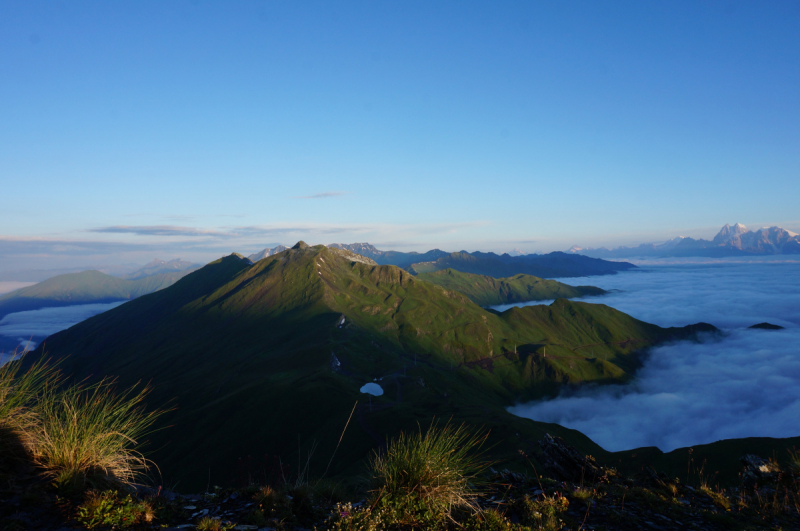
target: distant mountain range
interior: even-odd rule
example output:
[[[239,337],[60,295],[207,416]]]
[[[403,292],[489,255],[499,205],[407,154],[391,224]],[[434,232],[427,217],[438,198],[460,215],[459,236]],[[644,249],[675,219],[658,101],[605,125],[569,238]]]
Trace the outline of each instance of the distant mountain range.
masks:
[[[449,253],[436,248],[425,253],[389,251],[382,251],[367,243],[355,243],[353,244],[330,244],[329,247],[348,250],[367,257],[382,265],[395,265],[416,274],[449,269],[497,278],[509,277],[520,274],[531,275],[544,278],[584,276],[612,274],[637,267],[626,262],[612,262],[600,259],[595,259],[558,252],[540,255],[536,254],[516,255],[476,252],[469,253],[465,251]]]
[[[750,231],[743,225],[738,223],[732,226],[726,224],[711,241],[680,236],[662,243],[648,243],[633,247],[622,246],[614,249],[602,248],[588,248],[572,247],[567,253],[599,258],[667,257],[715,257],[781,255],[800,255],[800,235],[776,226]]]
[[[443,256],[434,261],[415,263],[407,268],[414,274],[428,273],[445,269],[454,269],[459,271],[498,278],[509,277],[522,274],[545,278],[570,277],[614,274],[618,272],[636,268],[633,264],[626,262],[618,262],[558,252],[541,255],[534,254],[518,256],[503,254],[477,252],[469,253],[463,251]]]
[[[439,249],[434,249],[423,253],[413,252],[383,251],[379,250],[369,243],[359,243],[347,244],[335,243],[327,245],[328,247],[345,249],[370,258],[380,265],[395,265],[399,267],[406,268],[415,263],[435,260],[448,254],[448,253]]]
[[[183,272],[187,273],[202,267],[198,264],[179,259],[175,259],[168,261],[164,261],[159,259],[155,259],[138,270],[118,277],[129,280],[135,280],[150,276],[166,273]]]

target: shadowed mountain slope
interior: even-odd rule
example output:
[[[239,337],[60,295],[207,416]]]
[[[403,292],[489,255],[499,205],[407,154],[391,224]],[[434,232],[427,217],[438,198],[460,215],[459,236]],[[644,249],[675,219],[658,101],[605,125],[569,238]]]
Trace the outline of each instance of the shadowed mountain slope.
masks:
[[[447,289],[460,292],[480,306],[487,306],[539,300],[603,295],[607,291],[591,286],[572,286],[552,280],[548,280],[529,275],[522,274],[507,278],[495,278],[488,276],[460,272],[452,269],[447,269],[429,273],[418,274],[418,278],[441,286]]]
[[[564,383],[625,381],[640,363],[636,351],[660,341],[685,337],[714,327],[666,329],[637,320],[607,306],[558,300],[551,305],[514,308],[501,314],[481,308],[463,295],[345,250],[300,245],[255,263],[234,255],[217,260],[163,290],[139,298],[54,335],[31,358],[45,351],[77,377],[116,375],[122,385],[151,380],[153,403],[164,404],[174,399],[177,409],[170,417],[174,427],[155,435],[156,459],[169,481],[177,478],[194,489],[213,481],[229,481],[245,456],[281,456],[282,462],[295,462],[313,440],[321,445],[312,466],[324,468],[355,402],[360,401],[330,474],[353,473],[369,450],[382,443],[385,436],[442,417],[492,429],[493,454],[512,460],[521,446],[531,445],[547,431],[564,437],[581,450],[599,457],[608,454],[579,432],[515,417],[504,410],[515,401],[554,394]],[[375,380],[386,392],[368,401],[358,388]]]

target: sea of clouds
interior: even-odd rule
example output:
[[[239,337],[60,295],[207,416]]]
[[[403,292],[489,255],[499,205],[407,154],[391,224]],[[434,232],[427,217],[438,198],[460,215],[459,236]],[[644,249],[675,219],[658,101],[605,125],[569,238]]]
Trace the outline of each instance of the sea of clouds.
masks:
[[[2,344],[8,344],[9,340],[13,341],[14,348],[8,348],[9,352],[0,352],[0,365],[11,359],[11,351],[15,349],[19,351],[34,349],[40,341],[52,334],[70,327],[88,318],[118,306],[126,301],[120,302],[76,305],[72,306],[45,308],[8,314],[0,320],[0,336],[6,339]]]
[[[616,386],[590,386],[563,393],[555,399],[517,405],[509,410],[516,415],[541,421],[557,423],[583,432],[605,448],[614,451],[645,446],[656,446],[665,451],[724,439],[757,436],[783,437],[800,436],[800,264],[722,264],[652,265],[637,271],[611,276],[560,280],[573,284],[589,284],[615,291],[604,297],[585,299],[590,302],[607,304],[642,320],[665,326],[678,326],[698,322],[708,322],[724,330],[723,337],[707,337],[701,343],[679,342],[654,348],[632,384]],[[778,331],[746,329],[751,325],[765,321],[787,327]]]

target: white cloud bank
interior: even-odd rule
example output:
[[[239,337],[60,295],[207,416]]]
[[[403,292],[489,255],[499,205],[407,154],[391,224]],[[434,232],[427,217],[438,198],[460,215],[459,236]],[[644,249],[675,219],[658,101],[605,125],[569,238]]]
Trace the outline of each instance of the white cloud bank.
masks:
[[[641,319],[665,326],[673,326],[705,321],[728,330],[725,337],[699,343],[681,342],[655,348],[632,384],[622,386],[594,386],[563,394],[556,399],[519,405],[509,410],[516,415],[541,421],[557,423],[583,432],[605,448],[614,451],[654,445],[665,451],[722,439],[758,436],[783,437],[800,436],[800,264],[755,264],[746,265],[658,267],[639,272],[579,280],[609,289],[625,289],[593,302],[603,302]],[[765,321],[786,326],[786,330],[768,331],[742,328]]]
[[[6,315],[0,322],[0,335],[18,338],[22,341],[31,337],[40,339],[70,327],[88,318],[118,306],[124,302],[89,304],[61,307],[53,307],[36,310],[19,312]]]

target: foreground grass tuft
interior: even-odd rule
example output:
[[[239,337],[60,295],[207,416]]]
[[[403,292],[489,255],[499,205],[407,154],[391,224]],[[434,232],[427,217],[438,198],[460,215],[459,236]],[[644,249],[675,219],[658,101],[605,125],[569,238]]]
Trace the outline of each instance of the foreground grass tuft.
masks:
[[[40,424],[36,409],[39,397],[45,388],[53,386],[59,381],[57,372],[42,362],[38,362],[23,373],[21,369],[22,365],[18,362],[10,362],[0,367],[0,454],[3,458],[10,457],[21,457],[30,451],[34,443],[33,435]]]
[[[480,450],[487,437],[475,435],[462,426],[455,427],[449,424],[441,428],[434,424],[424,433],[420,431],[411,434],[403,433],[389,442],[385,452],[373,454],[370,463],[373,487],[377,499],[395,505],[408,503],[437,515],[449,516],[453,509],[476,509],[475,499],[477,494],[472,487],[478,476],[489,464],[481,459]]]
[[[365,507],[355,507],[350,504],[339,504],[328,523],[332,529],[364,530],[381,529],[444,529],[453,520],[453,511],[472,514],[480,512],[477,502],[478,493],[475,489],[478,475],[489,466],[481,457],[481,448],[488,436],[474,434],[462,426],[455,427],[449,424],[442,427],[432,424],[426,432],[402,433],[388,443],[386,450],[372,454],[369,463],[372,494]],[[483,517],[475,521],[483,522]]]
[[[163,411],[146,412],[143,402],[150,389],[146,387],[138,391],[133,388],[114,394],[112,380],[105,379],[96,384],[88,386],[76,385],[63,389],[48,389],[41,398],[37,410],[39,424],[34,432],[33,452],[36,463],[42,467],[60,489],[80,491],[87,487],[98,488],[117,487],[134,484],[148,470],[150,463],[141,453],[134,449],[142,437],[151,431],[153,424]]]

